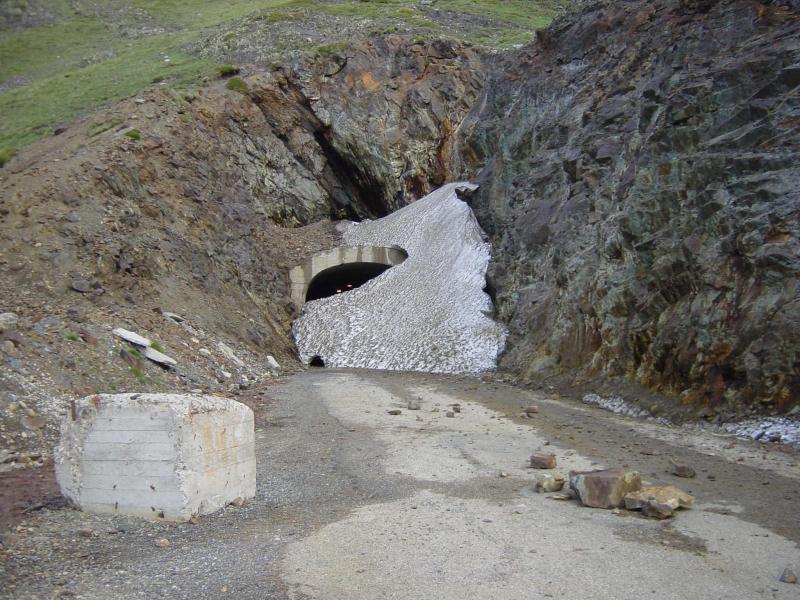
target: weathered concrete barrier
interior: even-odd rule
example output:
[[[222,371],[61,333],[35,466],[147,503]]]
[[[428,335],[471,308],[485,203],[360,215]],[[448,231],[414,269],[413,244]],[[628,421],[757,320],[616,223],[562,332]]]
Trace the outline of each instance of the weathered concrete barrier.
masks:
[[[239,498],[246,499],[255,496],[254,420],[252,410],[239,402],[219,397],[172,394],[116,394],[88,396],[78,401],[62,422],[61,439],[55,453],[56,476],[64,496],[85,511],[125,514],[155,519],[186,520],[194,515],[210,513]]]

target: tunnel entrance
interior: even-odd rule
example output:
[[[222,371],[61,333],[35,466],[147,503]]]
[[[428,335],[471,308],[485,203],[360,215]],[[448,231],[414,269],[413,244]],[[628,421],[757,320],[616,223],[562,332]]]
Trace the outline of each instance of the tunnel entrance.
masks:
[[[373,279],[391,267],[391,265],[367,262],[354,262],[340,265],[323,270],[314,277],[309,284],[305,300],[312,301],[342,293],[356,288]]]
[[[315,355],[309,362],[309,366],[314,367],[324,367],[325,365],[324,361],[319,355]]]

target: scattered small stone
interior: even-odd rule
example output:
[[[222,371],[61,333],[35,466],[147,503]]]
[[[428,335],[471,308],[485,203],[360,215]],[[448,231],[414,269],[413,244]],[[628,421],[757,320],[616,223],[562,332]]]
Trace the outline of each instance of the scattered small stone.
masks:
[[[5,312],[0,314],[0,329],[12,329],[16,327],[19,321],[19,318],[17,314],[12,312]]]
[[[524,413],[529,417],[534,414],[537,414],[539,411],[538,406],[534,405],[530,405],[524,409]]]
[[[543,493],[558,492],[562,490],[565,483],[565,478],[560,475],[546,475],[536,481],[534,488],[536,493]]]
[[[195,525],[199,524],[200,521],[198,516],[196,515],[192,515],[188,521],[188,523]]]
[[[798,579],[794,572],[788,567],[783,570],[783,572],[779,579],[782,583],[795,584],[798,582]]]
[[[230,505],[237,507],[241,507],[245,504],[245,500],[241,497],[236,497],[232,502],[231,500]]]
[[[638,472],[618,468],[589,471],[570,472],[569,477],[570,488],[574,491],[583,505],[598,508],[615,508],[623,505],[626,494],[637,491],[641,488],[641,478]]]
[[[33,431],[37,431],[45,427],[47,420],[43,417],[36,415],[31,416],[26,414],[21,418],[21,422],[24,427],[29,430]]]
[[[0,347],[4,353],[12,357],[16,357],[19,353],[16,346],[13,342],[9,340],[4,340],[0,346]]]
[[[390,415],[392,415],[394,416],[402,414],[402,411],[399,409],[392,409],[388,411],[389,416]]]
[[[181,316],[175,313],[169,312],[162,312],[162,315],[166,318],[171,320],[177,323],[181,323],[185,321],[185,319]]]
[[[670,504],[656,501],[651,501],[646,503],[642,509],[642,514],[647,517],[654,518],[661,520],[670,518],[674,515],[674,510]]]
[[[452,411],[447,411],[445,415],[446,417],[453,418],[455,415],[456,414]]]
[[[672,468],[670,472],[678,477],[687,478],[693,478],[696,476],[696,472],[693,467],[685,463],[673,461],[671,461]]]
[[[222,342],[218,342],[217,347],[221,354],[238,366],[243,368],[244,363],[234,352],[231,348]]]
[[[71,289],[78,292],[83,293],[88,293],[91,289],[91,285],[89,281],[81,277],[71,278],[70,285]]]
[[[280,369],[279,363],[276,360],[273,356],[269,355],[266,358],[266,360],[268,367],[274,370],[276,370]]]
[[[86,529],[82,529],[78,530],[78,534],[80,537],[89,538],[93,537],[95,533],[93,529],[89,528],[84,528]]]
[[[499,473],[499,477],[502,478],[504,478],[508,477],[508,473],[504,471],[501,470]]]
[[[420,410],[421,408],[421,399],[417,398],[408,401],[408,405],[407,406],[408,410]]]
[[[452,411],[455,413],[461,413],[461,408],[460,404],[453,404],[452,407]]]
[[[164,538],[160,538],[155,540],[154,544],[156,547],[165,549],[170,547],[171,543],[168,539]]]
[[[567,501],[573,499],[574,496],[570,495],[572,494],[563,493],[555,493],[557,494],[552,494],[546,498],[553,500],[562,501]]]
[[[539,452],[534,452],[530,458],[530,467],[537,469],[551,469],[555,468],[557,464],[557,460],[555,455],[551,453]]]

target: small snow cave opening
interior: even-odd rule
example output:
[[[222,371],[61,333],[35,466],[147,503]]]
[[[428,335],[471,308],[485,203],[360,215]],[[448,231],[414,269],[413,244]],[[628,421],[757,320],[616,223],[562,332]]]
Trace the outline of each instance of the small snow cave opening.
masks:
[[[391,265],[367,262],[356,262],[343,264],[323,270],[314,277],[309,284],[305,298],[307,302],[346,292],[356,288],[373,279],[391,267]]]
[[[316,356],[313,356],[309,363],[309,366],[314,367],[324,367],[325,365],[324,360],[318,355],[314,355]]]

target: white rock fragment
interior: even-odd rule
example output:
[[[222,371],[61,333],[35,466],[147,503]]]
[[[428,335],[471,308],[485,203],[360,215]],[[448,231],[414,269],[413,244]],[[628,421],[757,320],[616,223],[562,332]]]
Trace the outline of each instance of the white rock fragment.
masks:
[[[5,312],[0,314],[0,329],[10,329],[16,327],[19,321],[19,318],[17,314],[12,312]]]
[[[154,349],[154,348],[148,346],[145,348],[143,353],[146,358],[152,361],[160,364],[169,366],[173,366],[177,365],[177,361],[163,353]]]
[[[252,498],[255,494],[254,412],[243,404],[219,397],[172,394],[118,394],[91,396],[81,399],[63,421],[60,441],[55,453],[55,472],[63,495],[85,511],[132,515],[152,519],[187,520],[194,515],[211,513],[237,498]]]
[[[150,347],[152,341],[134,332],[121,328],[117,328],[111,331],[116,336],[135,345],[146,347]]]
[[[301,317],[295,321],[293,329],[301,360],[307,364],[317,355],[330,367],[353,367],[455,373],[490,371],[495,368],[497,356],[505,344],[506,330],[488,316],[493,312],[491,299],[483,290],[491,249],[470,208],[456,196],[457,189],[476,189],[467,182],[446,185],[423,198],[381,219],[347,224],[343,229],[344,242],[350,246],[396,246],[408,252],[408,259],[353,290],[306,303]]]
[[[244,367],[244,362],[240,359],[239,359],[231,348],[222,342],[218,342],[217,347],[221,354],[226,358],[235,364],[240,367]]]
[[[273,356],[269,355],[266,358],[266,362],[269,368],[275,370],[281,369],[279,364]]]

